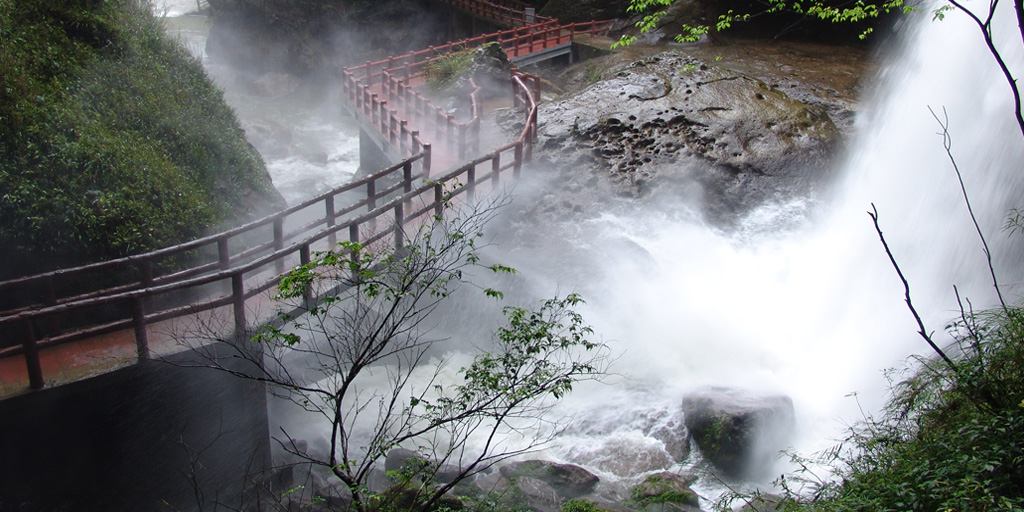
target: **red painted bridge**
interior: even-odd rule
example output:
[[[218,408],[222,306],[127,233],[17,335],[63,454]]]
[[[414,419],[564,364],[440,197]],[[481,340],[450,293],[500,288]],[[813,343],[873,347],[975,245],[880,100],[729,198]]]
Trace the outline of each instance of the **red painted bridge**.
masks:
[[[481,153],[481,103],[475,90],[468,99],[471,107],[462,119],[433,104],[421,87],[428,65],[449,53],[472,49],[491,42],[499,43],[513,62],[526,63],[565,51],[574,39],[606,34],[611,22],[560,25],[513,1],[447,0],[453,7],[511,29],[343,69],[342,82],[348,111],[357,118],[362,129],[395,164],[373,174],[259,220],[226,231],[153,252],[0,282],[0,296],[17,298],[14,306],[0,312],[0,399],[88,378],[179,350],[176,336],[201,323],[229,334],[266,321],[274,311],[268,294],[288,268],[310,261],[312,251],[331,250],[338,241],[401,245],[405,228],[419,223],[426,215],[440,212],[445,195],[468,197],[518,174],[529,160],[537,126],[538,77],[514,69],[509,75],[509,101],[524,118],[524,128],[515,140]]]

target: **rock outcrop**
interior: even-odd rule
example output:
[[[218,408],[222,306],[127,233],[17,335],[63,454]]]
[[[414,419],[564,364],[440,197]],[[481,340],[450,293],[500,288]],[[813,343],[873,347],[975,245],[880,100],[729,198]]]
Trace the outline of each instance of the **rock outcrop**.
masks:
[[[566,207],[555,208],[553,220],[589,217],[618,198],[641,199],[662,197],[685,198],[700,207],[710,222],[727,227],[769,198],[812,193],[825,179],[835,150],[839,145],[840,133],[824,105],[792,98],[780,85],[726,66],[694,59],[674,49],[630,64],[609,66],[599,79],[579,92],[541,105],[539,115],[541,122],[534,157],[540,167],[553,170],[563,188],[573,191]]]
[[[710,388],[688,394],[682,401],[687,426],[704,458],[730,477],[740,478],[764,476],[779,451],[786,448],[795,423],[793,403],[789,397],[778,395],[763,395],[732,388]]]

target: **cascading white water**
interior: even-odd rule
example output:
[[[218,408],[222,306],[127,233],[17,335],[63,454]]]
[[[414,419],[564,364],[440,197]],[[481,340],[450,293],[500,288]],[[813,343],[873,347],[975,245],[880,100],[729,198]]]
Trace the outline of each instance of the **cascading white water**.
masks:
[[[950,14],[944,22],[931,22],[929,13],[917,13],[902,55],[889,59],[859,114],[858,133],[832,193],[766,205],[753,212],[736,232],[723,233],[702,224],[686,205],[668,210],[656,207],[633,218],[609,214],[557,235],[571,240],[571,250],[550,255],[534,249],[512,261],[539,297],[579,290],[588,301],[583,314],[615,353],[614,376],[604,383],[582,386],[562,404],[561,411],[575,416],[575,424],[543,456],[583,464],[609,481],[672,465],[672,436],[664,433],[680,429],[679,401],[687,391],[705,385],[723,385],[791,395],[798,416],[794,449],[805,454],[828,446],[847,424],[878,408],[887,396],[883,369],[899,365],[911,353],[930,355],[903,300],[903,289],[865,212],[875,203],[888,242],[911,283],[914,300],[928,327],[942,337],[943,325],[958,315],[952,284],[978,308],[993,305],[994,296],[982,252],[929,108],[948,111],[954,153],[965,175],[966,186],[995,255],[1004,295],[1015,302],[1021,296],[1022,256],[1020,237],[1008,238],[1000,229],[1009,208],[1024,205],[1024,176],[1016,165],[1024,159],[1024,145],[1013,121],[1008,88],[980,41],[978,32],[962,15]],[[269,162],[276,183],[305,183],[330,166]],[[327,162],[356,166],[353,139],[326,143]],[[229,93],[227,98],[241,108],[253,99]],[[1021,53],[1007,50],[1010,62],[1021,63]],[[298,185],[295,194],[311,193],[316,187]],[[703,484],[697,490],[714,495],[714,485]],[[1014,27],[997,25],[1013,41]]]
[[[620,460],[658,450],[639,417],[675,421],[671,412],[686,391],[705,385],[733,386],[791,395],[798,415],[794,448],[805,455],[831,445],[847,425],[880,408],[888,391],[883,369],[900,366],[909,354],[931,355],[904,301],[902,286],[881,245],[866,211],[876,204],[887,240],[912,286],[913,301],[938,340],[947,340],[942,328],[959,315],[953,284],[980,309],[996,303],[982,248],[966,210],[954,171],[943,149],[939,126],[927,107],[948,112],[954,151],[977,215],[993,251],[1005,298],[1019,302],[1024,258],[1020,236],[1010,238],[1001,229],[1010,208],[1024,205],[1024,144],[1012,117],[1013,105],[1007,85],[983,45],[976,28],[955,12],[939,23],[919,12],[903,54],[889,60],[860,114],[857,135],[832,195],[765,206],[751,213],[737,233],[719,233],[693,219],[673,217],[656,209],[635,217],[608,216],[592,221],[575,235],[579,249],[562,268],[554,257],[539,281],[581,291],[589,303],[586,317],[620,355],[613,384],[580,389],[566,405],[587,425],[551,454],[578,463],[599,464],[608,454],[590,447],[616,446]],[[1007,44],[1004,56],[1022,71],[1019,35],[1009,23],[997,26]],[[595,275],[586,283],[561,276]]]
[[[354,120],[344,115],[340,102],[340,92],[334,84],[302,83],[291,77],[297,83],[292,90],[279,94],[258,94],[252,83],[261,77],[250,76],[226,63],[208,57],[205,51],[210,22],[206,16],[194,14],[198,3],[194,0],[154,0],[154,12],[165,17],[168,33],[178,38],[188,51],[201,60],[209,75],[224,92],[225,99],[235,111],[252,144],[260,151],[275,186],[289,204],[293,204],[348,183],[359,167],[359,150],[358,127]]]

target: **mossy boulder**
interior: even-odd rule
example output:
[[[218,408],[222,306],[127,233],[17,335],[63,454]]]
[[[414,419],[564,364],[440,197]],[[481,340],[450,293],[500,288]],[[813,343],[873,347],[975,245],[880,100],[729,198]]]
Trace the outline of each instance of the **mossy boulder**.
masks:
[[[789,397],[778,395],[764,395],[731,388],[710,388],[689,394],[683,400],[685,423],[703,457],[731,478],[743,478],[763,476],[780,450],[785,449],[795,424],[793,403]]]
[[[642,482],[631,488],[628,504],[634,508],[652,512],[659,510],[666,511],[691,510],[699,509],[699,497],[690,487],[696,479],[695,477],[686,477],[668,472],[661,472],[645,478]]]
[[[592,492],[599,482],[599,478],[581,467],[570,464],[564,464],[540,460],[526,460],[528,461],[515,462],[501,467],[501,475],[508,479],[528,477],[536,479],[547,484],[561,496],[567,498],[575,498]]]

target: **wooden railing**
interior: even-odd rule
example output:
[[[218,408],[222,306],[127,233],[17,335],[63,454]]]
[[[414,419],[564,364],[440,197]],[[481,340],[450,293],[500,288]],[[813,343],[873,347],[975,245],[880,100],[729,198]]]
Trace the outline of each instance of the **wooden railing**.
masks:
[[[445,194],[472,200],[479,189],[495,186],[509,169],[517,178],[524,164],[532,159],[532,143],[536,135],[540,78],[513,70],[510,76],[515,106],[523,109],[526,117],[523,129],[516,140],[433,178],[430,168],[437,148],[456,153],[461,161],[479,150],[479,105],[476,87],[470,95],[471,107],[466,119],[459,119],[434,105],[414,87],[422,82],[428,66],[446,54],[497,42],[512,59],[570,41],[577,35],[598,35],[608,32],[611,21],[559,25],[553,21],[544,21],[344,69],[341,77],[345,96],[356,113],[405,158],[398,164],[262,219],[217,234],[149,253],[0,282],[0,295],[14,305],[0,313],[0,357],[24,355],[32,389],[40,389],[45,383],[39,358],[40,349],[127,329],[134,329],[138,360],[150,359],[147,325],[230,305],[235,333],[244,333],[251,320],[246,314],[246,301],[273,288],[291,265],[309,263],[313,250],[331,250],[339,240],[375,244],[389,237],[400,246],[405,228],[431,212],[440,213]],[[492,10],[517,9],[515,0],[503,0]],[[431,130],[436,148],[424,141],[419,130]],[[39,301],[11,302],[11,297],[42,297]],[[338,208],[339,201],[348,200],[347,206]]]
[[[144,277],[101,290],[58,298],[45,305],[29,307],[0,315],[0,327],[20,331],[20,345],[0,349],[0,358],[23,354],[32,389],[40,389],[45,382],[39,355],[41,349],[122,330],[133,329],[139,361],[151,358],[147,325],[230,305],[236,334],[245,333],[251,319],[246,314],[246,301],[276,286],[281,276],[293,265],[308,263],[314,250],[331,250],[339,240],[357,242],[366,245],[390,241],[401,246],[405,230],[430,215],[441,213],[444,202],[460,195],[471,201],[479,189],[493,187],[510,168],[516,177],[532,154],[532,141],[536,134],[538,77],[517,72],[511,77],[517,106],[524,109],[526,125],[515,141],[431,180],[422,179],[429,174],[430,147],[384,170],[260,220],[206,238],[154,252],[0,283],[0,289],[9,294],[18,287],[43,286],[56,291],[65,277],[105,273],[128,265]],[[191,255],[205,247],[215,247],[216,261],[197,265],[159,277],[153,276],[154,261],[174,255]],[[96,315],[113,317],[105,322],[62,328],[68,316],[86,317]],[[336,199],[350,192],[358,192],[361,197],[344,208],[336,209]],[[311,220],[307,218],[315,210],[323,211]],[[48,332],[39,337],[40,325]],[[232,242],[247,238],[241,245]]]
[[[607,34],[613,21],[599,21],[561,25],[552,20],[518,28],[491,33],[382,60],[343,69],[342,76],[344,94],[355,110],[404,156],[415,152],[423,143],[420,135],[431,129],[436,144],[456,153],[459,159],[479,150],[479,112],[475,89],[471,95],[472,108],[468,118],[462,120],[431,103],[416,87],[423,82],[430,66],[450,53],[474,49],[493,42],[499,43],[508,56],[513,59],[544,49],[571,42],[575,36]],[[421,130],[411,130],[412,125],[420,126]]]

